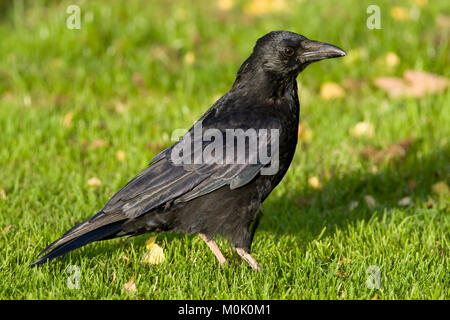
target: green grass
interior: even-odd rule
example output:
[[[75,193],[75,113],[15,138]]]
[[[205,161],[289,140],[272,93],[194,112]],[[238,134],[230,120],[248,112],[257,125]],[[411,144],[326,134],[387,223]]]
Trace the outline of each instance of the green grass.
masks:
[[[446,299],[450,299],[449,254],[449,197],[443,192],[433,192],[433,185],[439,182],[450,183],[450,90],[420,98],[391,98],[372,84],[378,76],[401,76],[406,69],[425,70],[448,78],[450,74],[448,31],[436,24],[437,16],[450,14],[447,1],[430,1],[423,7],[417,7],[415,0],[396,1],[395,5],[420,11],[419,19],[395,20],[390,15],[391,1],[291,1],[289,10],[252,18],[244,13],[245,1],[238,1],[230,12],[222,12],[211,1],[14,1],[0,3],[0,191],[0,244],[2,255],[0,262],[0,299]],[[170,135],[175,128],[187,128],[207,110],[215,98],[229,90],[239,66],[250,53],[256,39],[269,31],[282,29],[297,31],[312,39],[333,43],[349,51],[349,56],[309,66],[299,77],[301,120],[313,133],[312,140],[299,146],[288,174],[263,205],[263,215],[251,251],[264,270],[255,273],[231,251],[226,241],[218,241],[229,261],[225,268],[220,266],[200,238],[167,233],[159,235],[157,243],[164,247],[167,260],[158,266],[140,264],[147,236],[95,243],[38,268],[27,268],[41,250],[76,223],[88,218],[103,206],[112,194],[139,172],[160,149],[171,144]],[[413,137],[415,142],[404,159],[378,162],[363,159],[359,153],[367,146],[384,148],[406,137]],[[325,101],[320,95],[320,84],[332,81],[344,86],[346,78],[359,84],[355,89],[346,89],[345,98]],[[76,3],[83,9],[81,30],[66,29],[66,6]],[[381,8],[382,30],[368,30],[366,7],[377,3]],[[373,123],[375,131],[373,137],[355,138],[348,131],[361,121]],[[66,269],[70,264],[80,267],[81,289],[68,289]],[[378,266],[381,276],[380,289],[367,289],[369,266]],[[388,68],[383,60],[387,52],[395,52],[400,58],[399,66]],[[137,290],[134,295],[124,291],[124,285],[133,275]],[[322,187],[314,189],[307,182],[313,175],[319,178]],[[87,181],[93,177],[101,179],[101,186],[89,187]],[[70,126],[63,126],[63,119],[69,112],[73,115]],[[412,203],[405,207],[398,204],[403,197],[410,197]],[[196,56],[193,64],[186,63],[185,56],[191,52]],[[123,150],[127,157],[121,162],[116,156],[117,150]],[[375,199],[375,206],[367,206],[365,199],[368,195]],[[91,145],[101,139],[105,145],[98,147]],[[358,47],[365,53],[358,58],[355,53]],[[357,202],[358,206],[350,211],[349,204]]]

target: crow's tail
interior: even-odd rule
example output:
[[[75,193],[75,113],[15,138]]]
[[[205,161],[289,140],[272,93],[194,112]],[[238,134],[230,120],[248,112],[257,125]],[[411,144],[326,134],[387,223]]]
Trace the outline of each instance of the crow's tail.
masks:
[[[117,234],[121,229],[124,222],[122,221],[118,221],[113,223],[105,225],[93,230],[87,232],[79,236],[68,241],[62,241],[64,237],[56,241],[44,250],[41,254],[45,252],[49,249],[54,249],[41,257],[30,265],[30,267],[44,263],[64,254],[81,247],[85,245],[95,241],[104,240],[116,237]],[[61,244],[55,246],[56,242],[62,242]]]

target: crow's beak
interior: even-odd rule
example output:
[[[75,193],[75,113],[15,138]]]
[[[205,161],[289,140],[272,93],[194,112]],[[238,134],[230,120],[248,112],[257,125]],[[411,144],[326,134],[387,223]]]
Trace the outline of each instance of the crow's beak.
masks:
[[[331,58],[346,56],[346,52],[340,48],[331,44],[310,40],[303,40],[302,44],[303,50],[299,57],[300,61],[303,63],[309,63]]]

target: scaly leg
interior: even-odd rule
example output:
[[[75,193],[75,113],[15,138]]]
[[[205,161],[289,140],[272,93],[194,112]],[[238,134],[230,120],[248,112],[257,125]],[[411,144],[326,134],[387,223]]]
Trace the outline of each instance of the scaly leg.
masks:
[[[212,239],[208,239],[206,235],[202,233],[199,233],[199,235],[204,241],[208,246],[214,254],[221,265],[223,265],[225,264],[226,260],[215,241]]]
[[[244,249],[240,248],[236,248],[237,253],[254,269],[260,272],[261,268],[256,260],[251,256],[249,252],[248,252]]]

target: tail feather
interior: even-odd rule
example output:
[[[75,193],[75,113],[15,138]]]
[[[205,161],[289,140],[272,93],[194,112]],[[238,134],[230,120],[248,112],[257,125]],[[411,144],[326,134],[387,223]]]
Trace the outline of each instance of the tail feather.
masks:
[[[48,253],[41,257],[29,266],[32,267],[44,263],[69,252],[76,249],[95,241],[106,240],[115,237],[117,233],[121,230],[124,221],[118,221],[113,223],[109,224],[88,232],[68,241],[55,246],[52,251]],[[43,252],[47,252],[46,248]],[[51,244],[48,248],[52,246]]]

